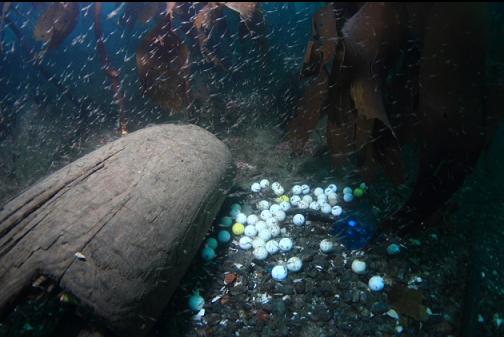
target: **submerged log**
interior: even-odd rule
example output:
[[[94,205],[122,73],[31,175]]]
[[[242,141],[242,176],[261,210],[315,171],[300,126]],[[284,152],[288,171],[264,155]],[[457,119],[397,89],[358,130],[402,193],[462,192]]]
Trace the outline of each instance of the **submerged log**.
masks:
[[[220,206],[232,175],[231,155],[227,147],[214,136],[201,128],[190,125],[163,125],[143,129],[102,147],[47,177],[11,201],[0,210],[0,313],[7,311],[21,291],[41,275],[47,276],[102,318],[110,329],[119,335],[142,336],[148,332],[167,303],[192,259]]]

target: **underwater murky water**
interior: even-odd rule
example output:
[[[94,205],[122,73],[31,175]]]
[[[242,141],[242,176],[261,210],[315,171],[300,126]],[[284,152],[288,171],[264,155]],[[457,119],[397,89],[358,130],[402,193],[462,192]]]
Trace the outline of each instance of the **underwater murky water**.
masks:
[[[504,232],[502,96],[504,68],[504,8],[501,4],[315,3],[173,3],[28,3],[2,2],[0,22],[0,336],[504,336]],[[138,131],[160,124],[180,125],[193,124],[213,134],[230,153],[234,175],[230,180],[207,155],[214,149],[177,135],[161,140],[151,136],[127,143]],[[106,144],[129,144],[96,162],[75,161],[87,154],[99,156]],[[30,236],[49,222],[42,238]],[[75,272],[77,283],[67,281],[66,271]],[[80,211],[82,222],[67,223]],[[149,245],[163,247],[152,253]]]

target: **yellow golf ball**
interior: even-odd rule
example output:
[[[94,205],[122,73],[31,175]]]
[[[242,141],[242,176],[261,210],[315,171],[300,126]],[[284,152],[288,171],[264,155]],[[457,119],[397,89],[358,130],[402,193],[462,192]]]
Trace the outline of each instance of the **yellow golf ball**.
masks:
[[[232,226],[232,230],[233,234],[238,235],[240,235],[244,233],[244,225],[240,223],[236,223]]]
[[[289,197],[286,195],[282,195],[274,200],[278,203],[285,202],[289,201]]]

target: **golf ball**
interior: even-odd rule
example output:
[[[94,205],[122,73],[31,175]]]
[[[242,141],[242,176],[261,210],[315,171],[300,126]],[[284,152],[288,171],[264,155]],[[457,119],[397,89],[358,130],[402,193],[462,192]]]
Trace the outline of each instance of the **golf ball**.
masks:
[[[375,292],[383,290],[384,286],[384,279],[380,276],[374,276],[369,279],[368,284],[370,290],[375,291]]]
[[[280,249],[279,246],[278,242],[274,240],[269,240],[268,242],[267,240],[265,247],[267,251],[270,255],[276,254],[279,250]]]
[[[263,260],[267,258],[268,254],[268,253],[265,247],[264,246],[260,246],[256,248],[255,248],[253,252],[254,257],[258,260]]]
[[[253,225],[247,225],[244,230],[244,232],[245,236],[250,237],[255,237],[257,234],[257,230],[255,226]]]
[[[319,195],[324,193],[324,190],[320,187],[316,187],[313,193],[315,196],[319,196]]]
[[[352,271],[358,274],[362,274],[365,273],[366,269],[366,264],[364,261],[358,260],[357,259],[353,261],[351,267]]]
[[[291,257],[287,262],[287,269],[290,271],[294,272],[298,272],[302,267],[302,261],[300,258],[296,257]]]
[[[285,266],[281,265],[274,266],[271,272],[272,278],[277,281],[282,281],[286,279],[288,274],[287,268]]]
[[[255,193],[259,192],[261,189],[261,185],[258,183],[256,182],[252,184],[251,187],[251,191]]]
[[[226,243],[230,241],[231,237],[231,235],[228,231],[224,230],[223,230],[219,232],[217,237],[218,241],[222,243]]]
[[[268,227],[265,221],[261,220],[259,220],[255,225],[255,227],[258,232],[264,229],[268,228]]]
[[[273,212],[273,217],[279,221],[280,222],[284,221],[286,217],[286,213],[282,210],[278,210],[278,211]]]
[[[281,251],[286,252],[291,250],[293,245],[293,243],[291,239],[289,238],[282,238],[279,242],[279,247]]]
[[[240,237],[239,244],[240,248],[244,250],[248,250],[248,249],[252,248],[252,240],[250,237],[246,236],[245,236],[241,238]]]
[[[273,214],[278,211],[281,210],[281,206],[278,204],[273,204],[269,207],[271,208],[269,209],[272,214]]]
[[[260,217],[262,220],[266,220],[272,217],[272,214],[270,210],[263,210],[260,215]]]
[[[319,206],[318,202],[314,201],[312,203],[311,201],[309,208],[317,211],[320,210],[320,204]]]
[[[260,184],[261,188],[265,189],[269,187],[270,183],[269,180],[265,179],[262,179],[259,184]]]
[[[290,203],[288,201],[284,201],[280,203],[280,205],[281,209],[285,212],[289,210],[291,207]]]
[[[262,210],[268,210],[270,206],[270,202],[269,202],[266,200],[263,200],[259,201],[256,205],[257,209]]]
[[[305,222],[305,217],[301,214],[295,214],[293,218],[293,223],[296,225],[300,226],[304,224]]]
[[[342,207],[341,207],[337,205],[335,206],[333,206],[331,210],[331,214],[335,216],[340,216],[342,213],[343,212]]]
[[[256,239],[253,239],[252,243],[252,247],[255,249],[262,246],[264,247],[265,245],[265,241],[262,239],[258,237],[254,238]]]
[[[295,195],[291,197],[290,200],[291,205],[295,206],[299,205],[298,204],[301,200],[301,198],[297,195]]]
[[[235,219],[237,223],[245,224],[247,221],[247,216],[243,213],[239,213],[236,217],[236,219]]]
[[[332,241],[328,240],[329,239],[325,239],[321,241],[319,247],[320,245],[320,250],[324,253],[330,253],[333,249],[333,245]]]
[[[301,194],[302,192],[302,187],[299,185],[294,185],[292,188],[292,194],[297,195]]]
[[[252,226],[256,224],[259,219],[257,215],[253,214],[252,214],[248,216],[247,219],[246,223],[249,225],[253,225]]]
[[[244,226],[242,223],[235,223],[232,227],[232,231],[234,235],[242,235],[244,232],[245,227]]]
[[[351,194],[344,194],[343,198],[345,202],[351,202],[353,199],[353,195]]]
[[[265,241],[266,242],[271,239],[272,236],[270,231],[269,229],[265,229],[258,232],[258,237]]]
[[[320,206],[320,208],[321,212],[325,214],[327,214],[331,213],[332,208],[330,204],[326,203],[325,203]]]

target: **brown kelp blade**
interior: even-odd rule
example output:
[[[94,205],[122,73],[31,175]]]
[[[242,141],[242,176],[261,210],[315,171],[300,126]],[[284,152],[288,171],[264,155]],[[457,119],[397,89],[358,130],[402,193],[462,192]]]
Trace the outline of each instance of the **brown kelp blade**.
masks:
[[[222,4],[228,8],[238,13],[239,13],[240,17],[245,21],[250,21],[258,9],[257,4],[257,2],[222,2],[219,4]]]
[[[312,131],[316,128],[319,121],[322,107],[327,98],[328,88],[327,76],[323,72],[321,75],[311,80],[306,87],[298,109],[298,113],[295,118],[290,121],[288,128],[288,136],[289,142],[294,154],[301,154],[308,139]]]
[[[124,11],[119,21],[120,25],[130,30],[135,26],[136,22],[137,23],[144,26],[148,23],[160,17],[162,13],[166,13],[166,11],[172,9],[172,3],[174,6],[175,2],[160,3],[162,2],[127,2],[124,7]]]
[[[154,100],[158,105],[165,109],[169,109],[175,112],[182,110],[188,103],[188,92],[189,88],[188,83],[189,70],[188,59],[188,49],[176,34],[171,30],[168,20],[161,20],[143,39],[136,51],[137,70],[141,81],[143,92]]]
[[[76,2],[52,2],[49,6],[38,19],[35,25],[33,32],[34,38],[38,41],[44,42],[50,48],[54,48],[60,45],[65,38],[72,32],[78,20],[79,12],[79,4]]]
[[[224,70],[226,70],[221,60],[209,46],[209,40],[210,40],[212,31],[217,22],[223,17],[222,5],[215,2],[210,2],[202,8],[199,11],[193,18],[193,23],[196,33],[196,35],[201,54],[208,62]]]

